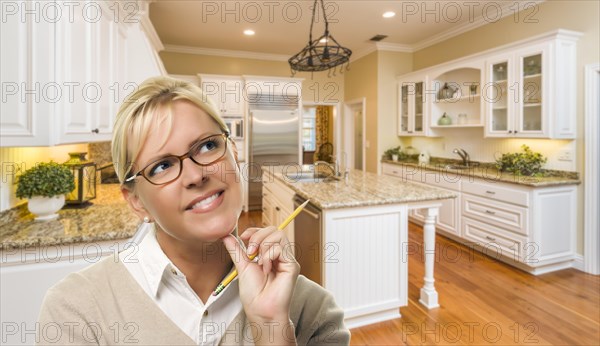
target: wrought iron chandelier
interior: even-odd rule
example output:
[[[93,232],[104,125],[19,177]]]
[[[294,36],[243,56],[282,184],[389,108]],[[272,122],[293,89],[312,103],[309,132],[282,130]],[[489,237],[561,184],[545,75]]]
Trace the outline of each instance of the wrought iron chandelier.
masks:
[[[349,59],[352,53],[350,49],[341,46],[328,31],[328,23],[325,11],[323,0],[315,0],[313,5],[311,22],[308,45],[298,53],[291,57],[288,61],[292,70],[292,76],[298,71],[315,72],[324,71],[345,63],[349,63]],[[323,35],[313,41],[312,37],[312,31],[315,20],[315,13],[318,1],[320,3],[325,25],[325,30]]]

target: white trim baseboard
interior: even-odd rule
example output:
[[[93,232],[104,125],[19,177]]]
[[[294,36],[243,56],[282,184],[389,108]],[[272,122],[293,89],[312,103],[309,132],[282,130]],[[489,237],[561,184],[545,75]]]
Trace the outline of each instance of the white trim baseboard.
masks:
[[[573,258],[572,267],[573,268],[583,272],[585,272],[585,269],[584,256],[580,254],[575,254]]]
[[[598,119],[600,114],[600,100],[599,96],[600,90],[600,63],[590,64],[585,66],[585,131],[584,139],[585,143],[584,194],[584,245],[585,271],[596,275],[600,274],[600,224],[599,220],[600,208],[600,165],[599,161],[600,149],[600,123]]]

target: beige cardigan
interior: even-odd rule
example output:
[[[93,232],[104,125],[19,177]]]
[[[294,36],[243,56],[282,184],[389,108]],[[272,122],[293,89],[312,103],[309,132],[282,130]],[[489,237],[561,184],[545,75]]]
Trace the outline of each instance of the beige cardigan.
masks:
[[[77,273],[71,274],[47,291],[39,317],[39,345],[107,345],[118,344],[141,345],[195,345],[195,342],[171,321],[143,290],[120,261],[111,256]],[[333,296],[321,287],[303,276],[298,276],[290,311],[290,317],[295,327],[296,338],[298,345],[311,344],[324,344],[341,345],[349,343],[350,334],[343,322],[343,312],[335,303]],[[252,345],[252,325],[247,320],[243,310],[228,327],[221,340],[222,345]],[[268,332],[268,325],[263,329]]]

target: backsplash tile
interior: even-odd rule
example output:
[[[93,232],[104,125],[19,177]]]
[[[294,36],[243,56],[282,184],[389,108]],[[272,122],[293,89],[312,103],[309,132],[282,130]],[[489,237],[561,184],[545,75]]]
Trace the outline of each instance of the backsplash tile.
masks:
[[[576,141],[570,140],[533,139],[521,138],[484,138],[481,128],[472,129],[465,128],[461,129],[449,129],[441,135],[445,137],[426,138],[420,137],[406,138],[402,140],[402,149],[411,144],[418,152],[427,151],[430,156],[445,158],[458,159],[457,155],[452,153],[454,148],[463,148],[469,153],[471,160],[483,162],[493,162],[504,153],[513,152],[520,152],[522,143],[528,145],[533,151],[540,152],[549,159],[544,166],[545,169],[565,171],[577,171],[577,159],[573,153],[573,161],[562,161],[558,159],[561,151],[569,150],[576,154]]]

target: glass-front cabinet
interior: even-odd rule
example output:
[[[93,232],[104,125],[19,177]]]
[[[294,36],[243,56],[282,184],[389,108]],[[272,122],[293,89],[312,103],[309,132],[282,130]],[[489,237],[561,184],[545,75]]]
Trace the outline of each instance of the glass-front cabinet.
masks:
[[[549,54],[548,45],[539,45],[517,51],[512,54],[496,57],[489,59],[486,67],[487,73],[486,95],[487,115],[486,137],[526,137],[530,138],[541,137],[550,137],[548,126],[548,106],[549,102],[548,95],[549,83],[548,72]]]
[[[512,63],[511,59],[507,57],[493,62],[488,65],[488,72],[490,84],[486,86],[487,90],[487,100],[489,115],[488,119],[490,120],[489,132],[496,134],[503,134],[512,133],[512,123],[509,131],[509,115],[513,110],[509,111],[509,107],[513,105],[512,99],[508,94],[508,85],[512,85],[512,80],[509,81],[509,75],[508,70]]]
[[[398,82],[398,101],[399,99],[398,107],[399,113],[398,122],[398,136],[416,136],[425,135],[424,127],[426,111],[426,100],[424,94],[425,81],[422,80],[418,81],[407,79]]]
[[[547,107],[547,97],[543,97],[547,89],[544,84],[547,78],[547,55],[545,47],[539,47],[531,51],[527,51],[517,54],[519,78],[518,79],[522,83],[518,89],[520,102],[518,104],[517,114],[518,118],[517,122],[519,132],[530,134],[539,133],[546,137],[547,128],[545,119],[547,118],[544,113]]]

